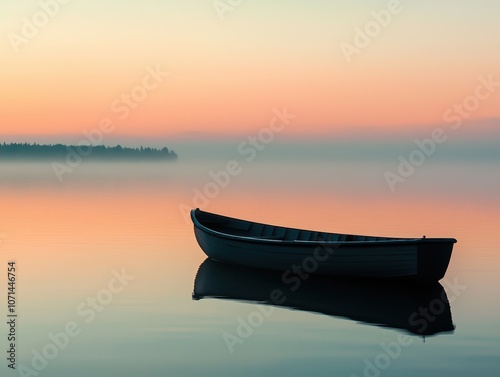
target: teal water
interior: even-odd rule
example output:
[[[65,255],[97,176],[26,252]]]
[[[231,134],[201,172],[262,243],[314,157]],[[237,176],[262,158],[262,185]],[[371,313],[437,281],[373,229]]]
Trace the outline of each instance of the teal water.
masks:
[[[500,217],[498,160],[491,158],[455,160],[430,159],[392,193],[384,178],[384,172],[397,166],[397,153],[393,158],[335,161],[326,156],[297,161],[273,158],[270,152],[249,163],[229,149],[226,157],[202,160],[186,159],[174,164],[111,164],[85,163],[59,183],[48,163],[0,163],[0,192],[2,213],[0,225],[0,288],[6,292],[7,261],[17,261],[17,371],[8,370],[5,356],[1,362],[2,375],[20,374],[21,365],[43,376],[233,376],[366,376],[472,376],[495,376],[500,366],[500,305],[497,299],[500,282]],[[453,331],[443,331],[425,338],[405,330],[386,326],[411,297],[411,293],[387,291],[367,297],[362,288],[342,297],[342,289],[304,295],[305,307],[328,305],[334,315],[284,307],[261,306],[257,301],[208,298],[193,300],[197,272],[205,257],[194,238],[191,224],[184,219],[183,208],[197,204],[194,196],[213,180],[209,173],[222,171],[232,158],[240,163],[241,172],[202,205],[206,210],[276,224],[333,231],[394,236],[438,236],[458,238],[447,274],[441,282],[448,299]],[[235,284],[224,283],[245,297],[245,290],[269,289],[256,274],[248,282],[229,276]],[[237,335],[241,322],[253,317],[260,324],[251,328],[251,335],[228,347],[227,334]],[[3,349],[7,348],[7,329],[5,313],[0,338]],[[60,335],[74,324],[74,336]],[[356,306],[362,309],[362,317],[354,315]],[[125,272],[125,284],[115,277]],[[6,297],[0,304],[7,310]],[[40,352],[46,363],[35,357]]]

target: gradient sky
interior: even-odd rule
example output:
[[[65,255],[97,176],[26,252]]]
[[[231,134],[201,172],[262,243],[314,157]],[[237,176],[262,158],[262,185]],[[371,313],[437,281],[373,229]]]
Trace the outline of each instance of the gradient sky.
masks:
[[[346,132],[361,127],[371,127],[386,131],[442,123],[445,110],[474,93],[479,77],[492,75],[500,82],[500,2],[496,0],[463,0],[419,1],[401,0],[403,10],[348,64],[339,46],[343,42],[353,44],[356,27],[363,28],[373,17],[371,12],[386,9],[389,1],[307,0],[270,1],[260,0],[245,1],[221,19],[214,8],[212,0],[147,0],[143,1],[75,0],[61,6],[57,14],[16,52],[11,44],[12,32],[20,35],[24,16],[31,20],[41,9],[37,1],[20,0],[15,2],[1,1],[0,24],[0,137],[12,135],[75,135],[98,126],[102,118],[109,117],[116,123],[115,134],[143,137],[173,136],[194,133],[210,133],[214,135],[247,134],[268,124],[274,108],[286,108],[298,116],[290,133],[316,135]],[[111,110],[111,104],[140,84],[150,67],[159,66],[171,75],[157,88],[148,92],[146,99],[124,119]],[[471,115],[472,120],[500,118],[500,94],[496,92]]]

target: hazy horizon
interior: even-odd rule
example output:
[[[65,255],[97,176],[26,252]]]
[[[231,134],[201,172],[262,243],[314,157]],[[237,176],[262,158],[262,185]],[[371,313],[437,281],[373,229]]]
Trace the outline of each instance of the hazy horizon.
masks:
[[[389,141],[396,142],[429,137],[434,129],[442,128],[448,132],[454,141],[490,141],[494,139],[500,140],[500,118],[469,120],[464,120],[458,129],[453,129],[453,124],[444,122],[440,123],[402,126],[396,129],[390,130],[375,126],[359,125],[340,130],[333,129],[329,132],[318,134],[309,132],[305,129],[297,129],[292,126],[285,129],[277,135],[276,139],[294,141],[317,142],[338,140],[343,141]],[[167,129],[164,134],[154,136],[125,134],[120,132],[112,132],[104,135],[103,140],[99,145],[123,144],[135,146],[142,142],[146,146],[152,146],[167,142],[196,142],[200,141],[217,142],[235,142],[256,134],[268,125],[264,123],[251,128],[246,132],[238,131],[237,127],[224,133],[209,131],[190,131],[170,133]],[[10,133],[0,130],[0,142],[13,143],[75,143],[86,140],[85,132],[91,132],[99,127],[92,124],[76,133],[47,134],[39,133],[28,134]]]

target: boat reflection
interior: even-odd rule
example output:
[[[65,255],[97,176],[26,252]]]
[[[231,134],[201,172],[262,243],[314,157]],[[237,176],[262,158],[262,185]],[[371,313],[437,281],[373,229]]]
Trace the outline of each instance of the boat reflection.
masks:
[[[259,270],[216,262],[207,258],[200,266],[194,282],[193,299],[214,298],[238,300],[266,304],[346,318],[368,324],[402,330],[414,334],[425,336],[454,331],[450,306],[445,290],[439,283],[424,285],[414,285],[397,282],[379,282],[364,280],[344,280],[318,276],[299,276],[283,278],[283,273]]]

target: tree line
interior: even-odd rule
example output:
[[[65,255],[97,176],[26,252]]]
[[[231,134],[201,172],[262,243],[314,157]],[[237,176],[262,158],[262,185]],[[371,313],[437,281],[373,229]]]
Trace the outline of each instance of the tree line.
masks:
[[[142,147],[138,148],[124,147],[120,145],[112,146],[105,146],[101,145],[95,146],[81,146],[58,144],[50,144],[46,145],[34,143],[8,143],[3,142],[0,146],[0,159],[37,159],[42,158],[49,159],[65,157],[71,150],[75,151],[89,159],[112,159],[116,160],[123,159],[167,160],[174,160],[178,157],[176,153],[166,147],[160,148]]]

